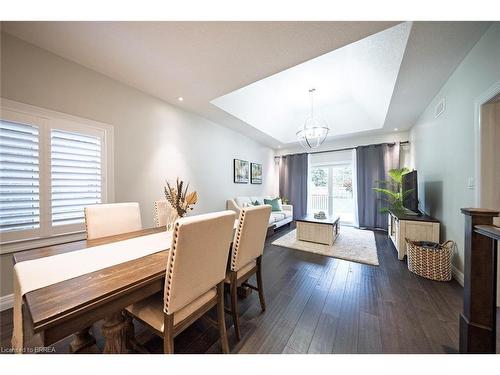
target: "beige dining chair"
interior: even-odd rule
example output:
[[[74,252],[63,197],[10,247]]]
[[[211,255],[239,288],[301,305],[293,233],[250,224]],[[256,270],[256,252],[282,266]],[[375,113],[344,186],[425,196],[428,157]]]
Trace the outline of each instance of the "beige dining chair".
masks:
[[[164,339],[164,353],[174,353],[174,338],[213,307],[217,306],[217,321],[223,353],[229,353],[224,316],[224,281],[228,256],[229,254],[235,215],[234,211],[223,211],[219,212],[178,219],[174,225],[172,242],[168,257],[164,292],[154,295],[127,307],[127,312],[136,319],[146,325],[155,333]]]
[[[84,208],[85,226],[88,240],[90,240],[141,230],[142,226],[139,203],[134,202],[132,203],[124,203],[100,204],[88,206]],[[78,351],[79,341],[79,337],[87,338],[89,331],[92,327],[90,326],[76,333],[76,339],[70,345],[70,351],[74,352]],[[127,321],[131,324],[130,317]]]
[[[156,200],[154,203],[154,213],[153,217],[155,226],[158,227],[166,227],[169,222],[172,218],[174,213],[173,209],[170,204],[167,200]]]
[[[141,230],[142,226],[139,202],[132,202],[130,203],[123,203],[101,204],[93,205],[85,207],[84,212],[87,237],[88,240]]]
[[[236,338],[240,340],[240,332],[237,299],[237,288],[242,285],[258,291],[262,311],[266,310],[262,279],[262,257],[264,246],[271,210],[271,205],[262,205],[258,206],[242,208],[240,212],[239,221],[232,247],[229,269],[226,276],[225,283],[229,285],[231,300],[231,310],[226,311],[232,315]],[[256,275],[257,287],[248,283],[248,279],[255,274]]]

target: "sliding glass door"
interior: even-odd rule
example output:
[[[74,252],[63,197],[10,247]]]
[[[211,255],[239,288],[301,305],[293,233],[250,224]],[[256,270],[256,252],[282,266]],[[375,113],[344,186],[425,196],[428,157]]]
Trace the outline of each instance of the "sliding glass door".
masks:
[[[342,222],[350,224],[354,223],[354,209],[355,209],[353,189],[353,164],[351,154],[331,156],[329,161],[325,156],[318,160],[311,158],[309,193],[309,200],[308,209],[310,213],[321,211],[331,215],[339,215]]]
[[[311,172],[311,189],[309,189],[310,193],[309,202],[310,202],[309,206],[311,211],[315,212],[324,211],[325,213],[329,213],[332,206],[331,201],[331,196],[330,191],[331,185],[329,182],[330,178],[330,169],[327,165],[326,167],[312,167]]]
[[[343,222],[350,223],[354,223],[354,208],[352,164],[342,164],[331,166],[332,174],[331,182],[332,186],[332,213],[338,214]]]

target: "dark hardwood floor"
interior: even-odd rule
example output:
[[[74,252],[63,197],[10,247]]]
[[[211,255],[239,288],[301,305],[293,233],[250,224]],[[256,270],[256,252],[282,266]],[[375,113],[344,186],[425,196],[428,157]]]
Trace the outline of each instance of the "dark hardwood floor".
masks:
[[[271,245],[272,240],[286,233],[287,229],[279,231],[267,240],[263,263],[267,311],[261,314],[258,296],[255,292],[240,302],[242,340],[236,344],[231,318],[226,317],[230,347],[234,353],[458,353],[458,319],[462,306],[462,287],[455,281],[444,283],[431,281],[418,277],[407,270],[406,263],[398,260],[394,249],[384,233],[375,233],[380,266],[376,267],[349,262]],[[201,319],[175,339],[175,349],[177,353],[220,353],[217,330],[206,319]],[[136,323],[136,337],[150,352],[159,353],[162,349],[162,341]],[[1,346],[9,348],[12,329],[12,310],[1,312]],[[56,344],[56,353],[67,353],[69,338]],[[99,323],[93,329],[99,345],[102,350],[103,344]],[[215,311],[210,311],[211,316],[215,318]],[[500,338],[496,348],[500,348]]]

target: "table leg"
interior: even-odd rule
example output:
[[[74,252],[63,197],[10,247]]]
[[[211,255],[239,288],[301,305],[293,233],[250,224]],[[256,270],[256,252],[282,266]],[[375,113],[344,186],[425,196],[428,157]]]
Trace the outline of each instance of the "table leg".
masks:
[[[135,341],[135,331],[132,316],[125,311],[124,310],[125,324],[125,345],[128,351],[130,352],[134,350],[136,342]]]
[[[102,333],[105,339],[105,343],[103,353],[109,354],[129,353],[127,339],[130,335],[130,330],[131,318],[128,323],[122,310],[104,319],[104,322],[102,328]]]
[[[98,353],[99,351],[97,347],[95,339],[90,332],[91,327],[88,327],[76,333],[73,340],[70,344],[70,353],[84,353],[88,354],[93,353]]]

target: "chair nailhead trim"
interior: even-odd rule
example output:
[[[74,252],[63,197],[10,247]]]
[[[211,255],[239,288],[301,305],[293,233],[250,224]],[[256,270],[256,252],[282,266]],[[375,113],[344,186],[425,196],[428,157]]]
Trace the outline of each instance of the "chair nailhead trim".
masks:
[[[88,225],[87,210],[88,209],[84,208],[84,217],[85,227],[86,237],[88,240]]]
[[[153,217],[155,225],[157,227],[159,226],[158,219],[158,206],[156,201],[154,204],[154,219]]]
[[[243,208],[240,212],[239,224],[238,226],[237,235],[235,241],[233,245],[232,256],[231,269],[232,271],[236,271],[236,264],[238,255],[238,251],[241,238],[242,230],[245,217],[246,209]]]
[[[156,227],[160,227],[160,210],[159,206],[158,201],[155,201],[154,204],[154,222]]]
[[[165,306],[164,310],[168,313],[168,307],[170,302],[172,278],[173,271],[177,244],[178,236],[179,225],[178,221],[175,225],[173,236],[174,236],[174,240],[172,245],[170,257],[168,274],[167,277],[166,303]]]

